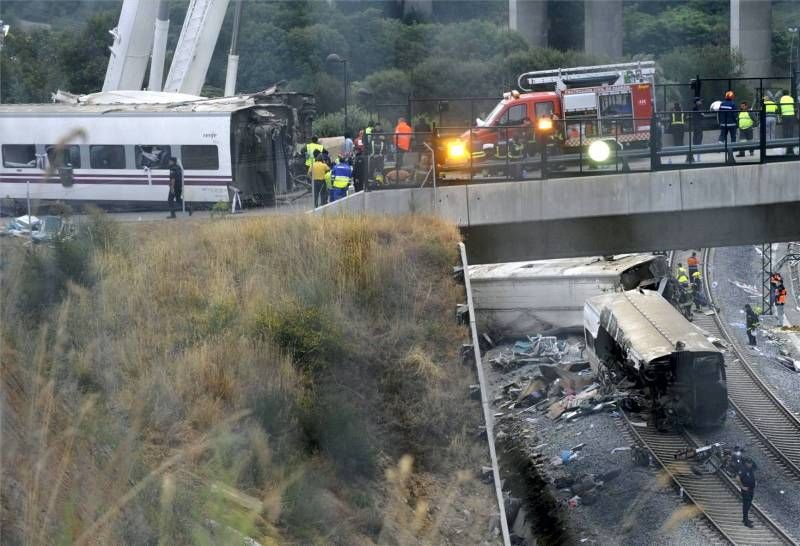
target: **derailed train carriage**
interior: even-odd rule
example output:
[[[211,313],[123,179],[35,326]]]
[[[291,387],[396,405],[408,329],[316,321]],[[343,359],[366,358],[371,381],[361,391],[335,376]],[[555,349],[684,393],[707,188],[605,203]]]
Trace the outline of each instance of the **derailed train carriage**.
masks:
[[[94,203],[110,209],[164,209],[169,189],[168,158],[173,155],[184,170],[184,198],[188,203],[209,205],[231,200],[236,192],[244,202],[273,205],[277,195],[292,191],[291,171],[295,145],[309,138],[315,109],[313,95],[278,92],[273,88],[259,93],[210,99],[195,96],[145,91],[114,91],[76,97],[60,93],[58,104],[0,105],[0,199],[23,205],[28,198],[41,202]]]
[[[725,421],[728,406],[725,368],[723,354],[707,338],[703,331],[684,318],[673,306],[657,293],[652,291],[630,291],[594,297],[586,302],[584,310],[584,330],[590,365],[595,373],[610,372],[613,376],[627,378],[640,387],[648,390],[653,406],[653,415],[658,428],[681,426],[704,428],[719,426]]]

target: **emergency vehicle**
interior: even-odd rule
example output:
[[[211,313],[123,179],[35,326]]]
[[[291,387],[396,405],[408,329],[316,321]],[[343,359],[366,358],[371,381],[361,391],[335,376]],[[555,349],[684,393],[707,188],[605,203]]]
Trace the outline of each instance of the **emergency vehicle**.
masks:
[[[518,86],[523,92],[515,90],[504,94],[502,99],[484,120],[477,119],[477,127],[463,133],[459,139],[464,146],[451,146],[450,150],[467,150],[471,146],[474,158],[484,156],[483,152],[494,147],[498,142],[511,138],[529,123],[534,132],[553,135],[565,151],[573,151],[582,147],[588,148],[594,141],[613,141],[619,147],[646,145],[650,138],[650,122],[654,109],[654,86],[655,64],[652,60],[639,62],[527,72],[518,77]]]

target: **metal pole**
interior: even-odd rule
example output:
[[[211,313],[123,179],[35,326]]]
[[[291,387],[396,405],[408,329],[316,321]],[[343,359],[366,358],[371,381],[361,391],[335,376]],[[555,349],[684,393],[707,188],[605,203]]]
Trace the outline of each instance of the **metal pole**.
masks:
[[[347,76],[347,61],[345,58],[343,61],[344,76],[343,74],[344,88],[344,131],[346,135],[348,131],[348,122],[347,89],[348,85]]]
[[[26,182],[27,204],[27,212],[29,228],[32,232],[31,210],[30,193],[30,182],[28,179]]]

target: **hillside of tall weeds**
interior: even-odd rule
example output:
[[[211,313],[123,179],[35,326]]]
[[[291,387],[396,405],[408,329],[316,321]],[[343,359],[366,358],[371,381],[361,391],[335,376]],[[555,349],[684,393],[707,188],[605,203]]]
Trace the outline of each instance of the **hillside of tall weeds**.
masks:
[[[452,266],[457,263],[457,230],[435,219],[269,217],[121,226],[95,212],[74,237],[50,247],[25,245],[17,239],[0,241],[0,294],[2,306],[2,465],[0,541],[3,545],[98,544],[270,544],[466,544],[491,539],[492,489],[475,477],[487,455],[479,437],[480,408],[467,397],[474,373],[460,363],[459,350],[468,332],[454,323],[454,306],[463,299],[463,288],[452,280]]]

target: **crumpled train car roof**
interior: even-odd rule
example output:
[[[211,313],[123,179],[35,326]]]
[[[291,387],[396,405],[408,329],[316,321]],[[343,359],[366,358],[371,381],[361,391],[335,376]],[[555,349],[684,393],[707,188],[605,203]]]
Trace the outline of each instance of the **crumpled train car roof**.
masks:
[[[685,351],[719,352],[701,329],[684,318],[669,302],[656,292],[646,291],[631,291],[594,297],[587,301],[584,321],[586,327],[596,338],[598,326],[602,325],[619,344],[627,349],[630,360],[648,362],[675,352],[677,341],[685,343]]]
[[[485,264],[470,266],[469,270],[470,280],[522,279],[535,278],[539,279],[569,277],[615,277],[630,268],[645,263],[664,258],[651,254],[623,254],[615,256],[613,260],[607,260],[601,257],[586,257],[489,264]]]

